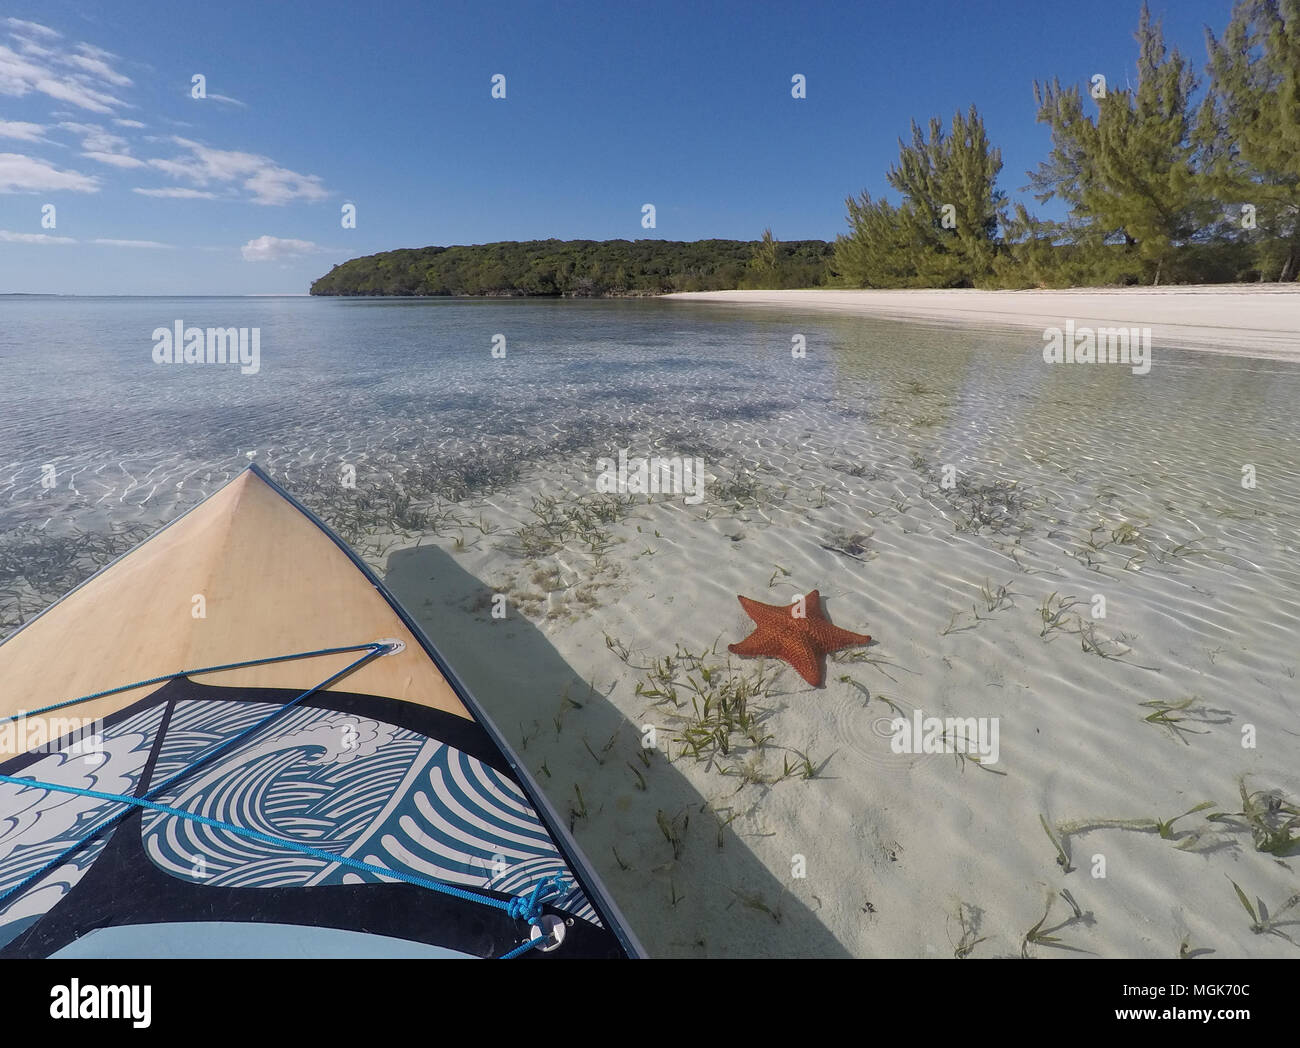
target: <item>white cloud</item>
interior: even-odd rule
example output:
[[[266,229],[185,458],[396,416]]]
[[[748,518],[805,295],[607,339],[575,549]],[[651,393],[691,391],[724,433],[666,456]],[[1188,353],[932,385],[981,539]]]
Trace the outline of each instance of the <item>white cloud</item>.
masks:
[[[282,205],[296,200],[317,201],[330,196],[318,176],[301,174],[280,166],[267,157],[243,152],[215,149],[187,139],[177,137],[172,140],[190,152],[190,156],[171,160],[157,159],[149,161],[149,165],[175,178],[187,180],[201,186],[217,183],[237,183],[250,193],[252,202],[265,205]]]
[[[210,192],[184,188],[134,188],[133,192],[146,197],[178,199],[217,199],[216,194]]]
[[[160,249],[170,249],[174,246],[154,241],[101,238],[95,238],[93,243],[98,245],[137,248]]]
[[[248,242],[240,249],[244,261],[254,262],[278,261],[283,259],[318,253],[324,249],[313,242],[294,239],[284,239],[265,235]]]
[[[10,17],[6,19],[6,24],[13,30],[20,33],[27,33],[53,40],[61,38],[61,34],[57,31],[41,24]]]
[[[62,129],[70,131],[80,136],[82,140],[83,156],[98,162],[122,168],[137,168],[146,166],[144,162],[130,155],[127,139],[106,130],[101,126],[64,121],[57,125]]]
[[[106,164],[120,168],[138,168],[146,166],[145,162],[127,154],[91,151],[87,151],[80,154],[84,157]]]
[[[129,86],[134,82],[128,77],[112,68],[108,63],[108,59],[117,59],[118,56],[86,43],[80,43],[74,49],[75,53],[63,56],[62,60],[68,64],[87,72],[100,79],[118,86]]]
[[[113,107],[125,105],[123,101],[115,96],[95,89],[86,84],[81,78],[74,77],[69,80],[62,80],[47,76],[42,76],[33,82],[34,89],[48,96],[94,112],[106,114],[112,112]],[[0,54],[0,62],[4,58]]]
[[[41,160],[21,154],[0,153],[0,193],[53,191],[98,192],[100,180],[74,171],[61,171]]]
[[[45,128],[41,125],[31,123],[0,120],[0,138],[9,138],[35,142],[45,141],[44,136]]]
[[[83,74],[64,72],[53,67],[52,63],[19,54],[7,46],[0,43],[0,94],[16,97],[22,97],[33,91],[93,112],[108,113],[126,103],[95,85],[94,78]]]
[[[253,193],[253,202],[266,205],[281,205],[297,200],[317,201],[327,198],[328,194],[318,177],[301,175],[289,170],[274,166],[268,166],[260,169],[244,182],[244,187]]]
[[[105,130],[102,126],[63,121],[58,126],[62,129],[70,131],[82,137],[83,148],[91,151],[114,152],[122,151],[127,145],[126,139]]]
[[[115,115],[121,108],[132,108],[114,90],[132,85],[132,79],[120,71],[121,60],[112,53],[85,42],[71,44],[52,28],[17,19],[0,20],[0,37],[9,36],[0,46],[0,96],[22,97],[39,93],[85,112],[103,114],[112,120],[113,129],[66,119],[57,126],[80,136],[83,158],[119,169],[134,170],[150,167],[183,184],[173,189],[134,189],[139,195],[177,199],[243,198],[258,204],[271,206],[326,200],[330,194],[319,176],[297,172],[259,154],[219,149],[177,136],[162,140],[180,147],[178,155],[149,158],[134,157],[132,148],[157,139],[135,136],[131,143],[113,130],[146,128],[145,122]],[[0,192],[68,189],[83,192],[98,191],[100,179],[72,171],[60,171],[45,162],[13,154],[0,154]],[[0,120],[0,137],[41,143],[45,128],[37,124]],[[246,103],[226,95],[208,95],[217,102],[244,107]],[[73,115],[64,111],[56,119]]]
[[[55,57],[58,52],[37,42],[37,38],[49,42],[61,39],[61,34],[50,28],[33,22],[29,22],[14,18],[9,18],[4,23],[10,27],[9,36],[17,43],[19,50],[26,54],[42,57]]]
[[[0,242],[6,242],[49,245],[73,244],[77,242],[74,238],[54,236],[45,234],[18,233],[0,229]]]
[[[106,114],[127,104],[106,88],[130,86],[133,80],[113,67],[118,56],[87,43],[79,43],[71,47],[58,42],[62,39],[58,32],[39,24],[11,18],[6,20],[9,39],[17,48],[0,43],[0,95],[19,97],[36,92],[88,111]]]
[[[208,179],[202,166],[184,161],[167,160],[155,158],[148,161],[148,165],[170,176],[180,179],[186,179],[203,184],[207,184]]]
[[[14,38],[17,43],[19,50],[25,54],[32,55],[44,58],[56,58],[58,53],[54,50],[41,46],[32,40],[15,35]]]

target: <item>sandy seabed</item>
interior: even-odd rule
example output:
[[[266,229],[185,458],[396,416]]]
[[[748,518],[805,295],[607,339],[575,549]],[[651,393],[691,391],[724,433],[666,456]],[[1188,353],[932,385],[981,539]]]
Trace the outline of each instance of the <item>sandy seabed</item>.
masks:
[[[462,510],[479,525],[396,551],[383,563],[390,585],[452,659],[556,804],[652,954],[681,956],[1067,957],[1298,956],[1300,907],[1280,912],[1300,890],[1296,849],[1258,851],[1240,791],[1262,806],[1300,799],[1300,693],[1294,635],[1300,612],[1296,541],[1300,494],[1293,444],[1252,448],[1268,484],[1243,489],[1232,418],[1213,418],[1208,383],[1154,443],[1141,410],[1097,428],[1077,396],[1044,394],[1020,425],[954,410],[961,390],[921,378],[891,389],[847,431],[819,427],[815,416],[793,413],[776,424],[719,426],[714,441],[745,467],[712,473],[705,505],[659,494],[566,533],[560,507],[593,497],[596,473],[567,459]],[[1226,329],[1251,334],[1260,356],[1283,357],[1300,294],[1215,291],[1208,303],[1174,289],[1138,296],[1067,292],[1019,297],[1021,313],[982,293],[725,292],[691,299],[781,309],[793,328],[805,308],[921,314],[954,299],[971,303],[963,324],[1092,319],[1160,325],[1159,346],[1249,349],[1204,320],[1224,303],[1236,304]],[[825,686],[813,689],[784,665],[726,655],[752,628],[735,595],[781,604],[817,587],[833,622],[876,639],[828,660]],[[735,736],[727,753],[693,756],[681,730],[700,695],[763,672],[761,747]],[[989,718],[1000,726],[997,764],[956,755],[894,752],[893,718],[923,716]],[[986,467],[945,488],[934,428]],[[1232,884],[1280,922],[1256,931]],[[519,549],[541,519],[555,547]],[[506,618],[493,618],[493,595],[505,594]],[[645,727],[655,726],[656,748],[642,748]],[[680,706],[662,698],[671,679]],[[1032,928],[1056,942],[1026,941]]]

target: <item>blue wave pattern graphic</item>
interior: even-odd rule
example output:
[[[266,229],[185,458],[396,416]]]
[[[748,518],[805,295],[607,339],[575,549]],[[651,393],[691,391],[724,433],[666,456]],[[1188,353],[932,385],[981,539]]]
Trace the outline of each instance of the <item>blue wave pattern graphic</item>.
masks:
[[[7,892],[89,834],[95,827],[121,813],[120,804],[34,787],[0,782],[0,894]],[[135,792],[163,715],[162,707],[154,706],[125,719],[104,735],[102,753],[53,752],[11,774],[91,790],[127,794]],[[53,907],[80,879],[102,851],[111,834],[106,832],[0,908],[0,945],[6,943],[26,925]]]
[[[159,801],[205,816],[388,869],[416,873],[456,885],[520,894],[548,876],[562,875],[573,890],[553,903],[568,914],[601,924],[533,808],[515,782],[470,755],[411,730],[334,711],[295,708],[274,720],[274,735],[260,734],[182,781]],[[142,820],[143,844],[151,860],[171,875],[198,883],[245,888],[373,883],[389,879],[160,813],[146,812]],[[160,782],[276,709],[274,705],[185,700],[176,705],[152,780]]]

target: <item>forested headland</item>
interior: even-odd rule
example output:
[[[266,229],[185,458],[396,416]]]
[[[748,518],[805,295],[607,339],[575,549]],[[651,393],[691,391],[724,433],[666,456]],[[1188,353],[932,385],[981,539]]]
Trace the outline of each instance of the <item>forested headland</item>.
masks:
[[[552,240],[395,250],[349,260],[311,284],[312,295],[389,295],[394,296],[501,295],[597,297],[743,288],[814,287],[823,284],[834,245],[824,241],[777,242],[768,234],[763,241],[706,240],[691,242],[660,240],[561,241]]]
[[[1032,84],[1036,118],[1050,133],[1050,150],[1019,189],[1063,217],[1041,218],[999,187],[1003,161],[975,105],[955,114],[947,128],[939,117],[912,123],[909,140],[899,139],[899,159],[883,176],[893,197],[865,192],[846,200],[848,230],[834,241],[777,241],[768,229],[760,241],[537,241],[391,251],[347,261],[311,285],[313,295],[619,295],[754,288],[837,287],[864,288],[1011,288],[1293,281],[1300,277],[1300,0],[1237,0],[1221,35],[1207,28],[1205,66],[1164,45],[1162,30],[1143,2],[1138,20],[1135,82],[1120,89],[1101,74]]]

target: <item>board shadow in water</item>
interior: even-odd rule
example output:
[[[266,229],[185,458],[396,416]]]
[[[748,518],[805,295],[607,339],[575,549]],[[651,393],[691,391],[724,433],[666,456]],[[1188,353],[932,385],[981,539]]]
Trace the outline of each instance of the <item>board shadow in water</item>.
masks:
[[[781,879],[759,861],[740,834],[720,825],[701,793],[658,752],[647,768],[638,757],[641,730],[608,701],[610,683],[596,680],[594,691],[558,653],[544,634],[512,608],[504,620],[492,620],[486,596],[493,591],[439,548],[429,547],[397,551],[388,557],[385,583],[434,642],[511,744],[562,816],[569,815],[574,836],[652,957],[849,957],[849,953]],[[656,817],[661,811],[678,833],[677,858]],[[589,627],[595,645],[603,643],[598,621]]]

